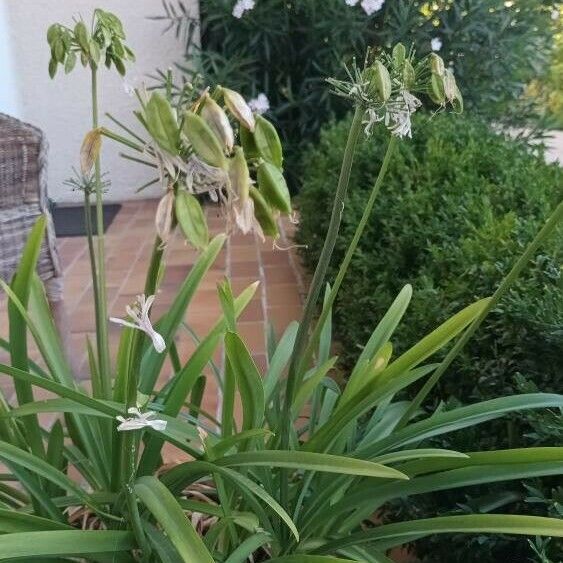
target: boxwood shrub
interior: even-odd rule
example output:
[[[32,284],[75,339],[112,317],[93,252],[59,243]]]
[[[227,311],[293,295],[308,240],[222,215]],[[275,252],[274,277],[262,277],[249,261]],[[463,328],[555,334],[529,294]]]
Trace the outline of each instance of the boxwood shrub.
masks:
[[[341,357],[345,364],[357,356],[369,333],[403,285],[410,282],[414,288],[414,296],[394,346],[397,353],[419,340],[423,335],[477,297],[490,295],[563,195],[562,173],[558,166],[545,164],[540,153],[494,132],[488,125],[467,117],[419,115],[413,128],[413,139],[401,143],[334,309],[335,326]],[[463,354],[444,377],[435,395],[447,405],[453,402],[469,403],[518,391],[515,378],[541,390],[561,392],[563,388],[563,314],[562,283],[563,229],[533,262],[498,309],[486,321]],[[316,263],[326,230],[349,120],[328,125],[322,132],[319,143],[305,152],[299,208],[302,216],[297,241],[308,246],[303,256],[306,265],[312,269]],[[437,538],[419,543],[419,553],[426,561],[529,561],[533,551],[524,539],[478,537],[469,546],[467,538]],[[387,143],[387,132],[380,128],[358,150],[339,239],[331,267],[335,275],[380,166]],[[499,502],[479,496],[488,492],[469,488],[447,496],[441,493],[408,499],[395,509],[429,517],[458,502],[461,511],[481,510],[482,505],[507,509],[506,503],[520,502],[519,510],[545,514],[548,504],[526,504],[527,490],[522,483],[510,483],[497,489]],[[531,442],[556,445],[553,432],[535,432],[528,422],[515,417],[509,422],[487,424],[439,445],[469,451],[519,446]],[[550,497],[552,484],[546,480],[536,486]]]
[[[562,173],[558,166],[545,164],[540,153],[532,154],[528,148],[492,131],[486,124],[464,117],[418,116],[412,140],[401,142],[335,308],[337,333],[345,360],[355,358],[369,335],[369,331],[404,284],[411,283],[416,291],[395,348],[399,351],[417,341],[426,332],[477,297],[491,294],[563,194]],[[544,249],[513,289],[510,296],[474,338],[466,353],[441,383],[442,399],[454,396],[464,402],[504,394],[512,388],[514,375],[521,372],[545,391],[562,389],[563,377],[560,364],[563,350],[562,243],[560,235]],[[315,266],[329,220],[332,197],[349,122],[333,123],[322,132],[320,142],[304,154],[304,174],[299,204],[301,220],[297,236],[300,243],[308,245],[303,254],[306,265]],[[387,133],[381,128],[359,148],[343,218],[341,234],[332,263],[332,274],[336,272],[377,174],[386,147]]]

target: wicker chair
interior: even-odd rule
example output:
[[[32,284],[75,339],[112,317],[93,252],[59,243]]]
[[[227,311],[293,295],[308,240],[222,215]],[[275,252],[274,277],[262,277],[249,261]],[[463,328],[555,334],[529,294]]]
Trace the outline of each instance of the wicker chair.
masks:
[[[48,211],[46,165],[47,144],[41,131],[34,127],[4,114],[0,114],[0,278],[7,282],[11,280],[19,261],[30,230],[41,214],[45,214],[48,218],[47,235],[42,247],[38,265],[38,273],[44,282],[50,302],[62,299],[62,275],[58,255],[56,250],[54,229]]]
[[[47,231],[38,262],[38,273],[44,283],[55,321],[59,328],[65,347],[68,353],[69,329],[63,302],[63,284],[62,271],[56,247],[56,238],[47,200],[47,143],[43,134],[39,129],[0,112],[0,278],[9,283],[16,269],[30,230],[41,214],[47,216]]]

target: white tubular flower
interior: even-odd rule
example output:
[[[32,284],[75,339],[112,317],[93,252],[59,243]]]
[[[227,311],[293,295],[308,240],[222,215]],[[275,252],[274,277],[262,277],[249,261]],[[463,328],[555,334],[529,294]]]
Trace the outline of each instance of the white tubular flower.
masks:
[[[131,321],[118,318],[111,317],[110,321],[120,325],[139,330],[145,333],[152,341],[154,348],[158,353],[162,353],[166,348],[166,344],[162,336],[154,330],[149,317],[149,313],[156,296],[149,296],[147,299],[144,294],[138,296],[136,302],[131,306],[126,306],[126,311]]]
[[[385,118],[385,124],[393,135],[401,138],[406,137],[412,137],[411,126],[411,117],[421,105],[421,101],[409,92],[404,90],[399,93],[395,99],[389,102],[387,112]]]
[[[235,18],[240,19],[244,15],[246,11],[252,10],[255,6],[255,0],[237,0],[233,8],[232,14]]]
[[[151,410],[144,413],[140,412],[139,408],[135,407],[130,407],[127,412],[135,416],[127,418],[120,416],[115,417],[120,423],[117,428],[118,431],[131,431],[138,430],[143,428],[150,427],[158,431],[164,431],[167,425],[166,421],[157,419],[151,420],[157,414]]]
[[[248,105],[252,111],[261,115],[266,112],[270,109],[270,105],[269,101],[267,97],[264,93],[260,93],[257,97],[248,101]]]
[[[441,50],[443,44],[441,39],[439,37],[435,37],[431,39],[431,47],[432,51],[436,52]]]
[[[361,6],[366,14],[370,16],[380,10],[383,6],[385,0],[361,0]]]

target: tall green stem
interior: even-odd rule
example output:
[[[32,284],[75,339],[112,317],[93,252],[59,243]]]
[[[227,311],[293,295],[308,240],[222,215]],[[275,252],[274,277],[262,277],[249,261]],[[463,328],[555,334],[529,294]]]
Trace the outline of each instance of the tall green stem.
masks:
[[[101,177],[101,164],[99,156],[95,162],[96,211],[97,239],[97,300],[98,304],[97,317],[98,354],[100,378],[103,396],[107,399],[111,399],[111,366],[110,361],[107,323],[108,323],[105,265],[104,231],[103,210],[103,191]],[[91,68],[92,123],[93,129],[97,129],[99,125],[97,74],[97,68]]]
[[[307,363],[312,356],[319,339],[324,326],[349,267],[363,233],[371,215],[376,200],[381,188],[389,166],[397,141],[396,136],[391,136],[379,173],[365,207],[361,218],[339,269],[338,273],[316,325],[307,347],[300,360],[297,372],[301,375],[305,370]]]
[[[298,366],[309,335],[309,329],[315,314],[317,303],[323,286],[330,261],[335,245],[342,217],[351,170],[356,148],[362,129],[362,121],[365,111],[364,107],[358,106],[355,111],[349,132],[333,206],[330,222],[322,251],[311,284],[304,308],[303,316],[298,330],[288,372],[285,399],[281,424],[281,449],[288,449],[292,423],[291,408],[299,377]],[[288,484],[282,473],[280,493],[280,499],[287,508]]]
[[[477,330],[489,313],[495,308],[522,271],[533,257],[535,253],[557,227],[559,222],[563,219],[563,200],[555,210],[515,264],[509,273],[503,280],[491,298],[487,305],[452,348],[433,374],[427,381],[410,404],[397,426],[397,430],[403,428],[422,404],[432,389]]]

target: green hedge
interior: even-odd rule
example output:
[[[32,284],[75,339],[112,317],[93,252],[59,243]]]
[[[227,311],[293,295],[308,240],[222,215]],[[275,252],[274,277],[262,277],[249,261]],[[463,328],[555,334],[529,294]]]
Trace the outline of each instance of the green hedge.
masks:
[[[534,156],[526,147],[495,133],[487,125],[464,116],[417,116],[412,140],[403,142],[394,158],[371,219],[342,288],[335,309],[335,327],[345,365],[357,356],[369,333],[405,282],[413,284],[414,296],[399,333],[402,340],[393,343],[397,353],[420,339],[423,335],[465,305],[493,291],[563,194],[562,174],[558,166],[545,164],[540,154]],[[514,377],[520,374],[542,390],[562,392],[563,386],[563,309],[561,268],[563,252],[561,230],[530,266],[509,295],[483,325],[466,350],[445,376],[436,395],[446,402],[469,402],[516,392]],[[297,242],[309,245],[303,256],[311,270],[316,263],[329,219],[332,194],[335,187],[349,123],[347,119],[323,129],[319,143],[304,154],[304,174],[299,204],[301,216]],[[380,166],[389,134],[381,127],[359,147],[344,214],[341,232],[330,271],[334,277]],[[526,561],[533,554],[525,539],[478,537],[468,545],[468,538],[440,538],[418,543],[419,554],[429,561]],[[439,445],[467,451],[518,446],[528,441],[555,444],[554,434],[544,425],[545,436],[528,438],[529,423],[515,418],[509,422],[495,423],[455,436],[453,442]],[[473,488],[448,496],[443,493],[412,498],[393,509],[424,517],[460,502],[468,510],[479,505],[481,495],[491,493]],[[511,490],[522,504],[527,493],[522,483],[511,483],[494,491],[509,495]],[[546,512],[544,505],[520,504],[520,510]],[[544,481],[544,491],[549,497],[551,484]]]
[[[403,142],[393,161],[383,189],[343,287],[335,311],[337,332],[345,359],[355,357],[370,331],[404,283],[411,283],[416,291],[401,334],[402,341],[393,343],[400,350],[419,339],[422,334],[477,297],[490,294],[563,194],[560,169],[529,153],[525,147],[492,132],[485,124],[464,117],[446,116],[417,118],[413,140]],[[561,269],[562,244],[560,236],[538,257],[499,309],[479,332],[463,357],[442,381],[443,398],[453,395],[464,401],[504,394],[511,389],[514,375],[519,372],[533,379],[542,390],[562,390],[563,375],[561,371],[563,316]],[[301,220],[298,241],[309,246],[304,255],[307,265],[315,265],[329,220],[329,208],[343,150],[348,124],[347,120],[324,129],[319,144],[305,153],[302,192],[299,201]],[[332,264],[334,276],[377,173],[385,150],[387,132],[382,127],[360,147],[352,177],[340,237]]]

